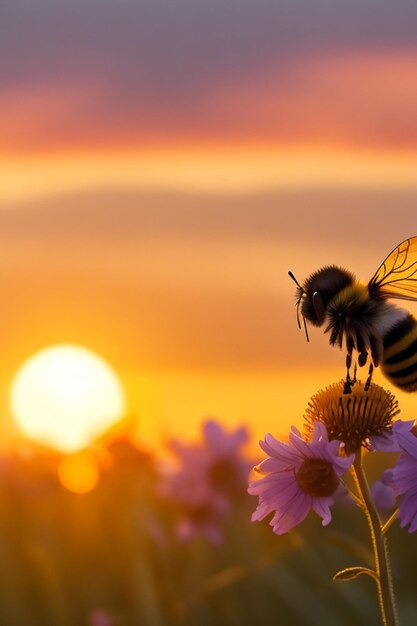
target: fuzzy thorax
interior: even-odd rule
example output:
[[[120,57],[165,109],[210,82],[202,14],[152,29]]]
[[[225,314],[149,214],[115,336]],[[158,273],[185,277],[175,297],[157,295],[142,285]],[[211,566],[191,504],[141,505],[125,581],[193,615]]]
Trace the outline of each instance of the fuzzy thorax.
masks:
[[[376,341],[379,334],[377,330],[379,317],[386,304],[370,299],[367,287],[358,281],[354,282],[336,294],[328,306],[327,317],[328,324],[324,332],[330,333],[329,341],[331,345],[338,345],[341,349],[344,340],[349,354],[354,348],[360,353],[369,350]]]

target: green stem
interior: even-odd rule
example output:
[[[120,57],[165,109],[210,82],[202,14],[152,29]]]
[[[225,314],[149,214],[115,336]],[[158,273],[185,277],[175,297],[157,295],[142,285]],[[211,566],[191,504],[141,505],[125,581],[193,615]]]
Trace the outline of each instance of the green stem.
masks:
[[[383,525],[381,530],[383,535],[388,531],[397,518],[399,513],[399,509],[397,508]]]
[[[383,626],[399,626],[395,606],[392,580],[387,549],[386,542],[383,536],[382,525],[379,516],[372,499],[369,487],[363,467],[362,458],[362,450],[358,450],[352,469],[354,479],[358,490],[361,495],[365,506],[363,509],[367,519],[370,531],[374,551],[376,579]]]

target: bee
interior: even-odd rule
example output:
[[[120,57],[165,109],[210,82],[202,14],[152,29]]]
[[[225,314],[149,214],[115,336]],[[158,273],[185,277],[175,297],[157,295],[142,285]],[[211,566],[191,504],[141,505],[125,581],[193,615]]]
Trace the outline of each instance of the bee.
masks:
[[[370,354],[369,372],[366,389],[371,383],[373,367],[380,366],[383,374],[392,384],[408,392],[417,391],[417,321],[406,309],[396,306],[390,299],[417,301],[417,236],[399,243],[388,255],[367,284],[361,283],[350,271],[333,265],[324,267],[315,272],[300,286],[292,272],[287,272],[297,285],[296,296],[296,308],[298,325],[301,330],[300,316],[302,317],[307,340],[309,341],[307,322],[317,327],[324,327],[324,333],[329,333],[329,344],[346,350],[346,361],[347,371],[345,391],[347,392],[356,379],[356,364],[354,379],[349,378],[353,352],[357,353],[357,364],[362,368],[366,363]]]

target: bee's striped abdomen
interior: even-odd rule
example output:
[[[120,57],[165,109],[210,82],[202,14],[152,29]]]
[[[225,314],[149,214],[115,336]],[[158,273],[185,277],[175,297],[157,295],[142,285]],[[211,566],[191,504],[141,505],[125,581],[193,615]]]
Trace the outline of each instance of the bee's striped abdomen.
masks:
[[[383,351],[381,367],[383,374],[395,385],[409,392],[417,390],[417,320],[410,314],[389,329],[383,338]]]

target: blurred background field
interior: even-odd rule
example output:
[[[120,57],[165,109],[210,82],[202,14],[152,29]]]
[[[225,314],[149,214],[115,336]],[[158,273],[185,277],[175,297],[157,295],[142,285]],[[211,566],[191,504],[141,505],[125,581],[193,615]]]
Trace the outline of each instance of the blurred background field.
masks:
[[[242,491],[227,519],[220,522],[223,538],[220,544],[212,546],[202,534],[189,542],[179,541],[175,531],[182,507],[161,498],[157,490],[157,473],[151,457],[123,438],[101,447],[98,457],[107,460],[96,489],[84,494],[75,494],[64,488],[56,478],[57,456],[26,450],[23,456],[2,460],[0,534],[1,557],[0,623],[27,626],[87,625],[102,626],[129,626],[267,624],[274,620],[286,626],[296,625],[317,626],[325,620],[335,624],[379,624],[376,594],[372,581],[365,578],[349,583],[331,582],[331,576],[342,567],[370,563],[368,531],[361,513],[347,500],[334,507],[334,519],[330,527],[323,529],[318,518],[312,515],[296,530],[282,537],[275,536],[266,523],[251,523],[249,518],[257,500]],[[412,624],[415,613],[414,569],[417,550],[414,537],[394,525],[389,535],[401,624]],[[381,465],[393,461],[376,455],[368,460],[371,476],[377,476]]]
[[[9,626],[258,625],[377,624],[377,606],[371,581],[361,579],[346,585],[331,583],[331,575],[342,567],[366,561],[367,531],[359,513],[346,503],[336,506],[334,524],[324,531],[315,517],[286,537],[274,536],[267,524],[249,522],[257,500],[248,496],[244,479],[229,509],[221,498],[216,502],[223,542],[213,546],[204,535],[180,541],[181,505],[161,492],[160,483],[174,457],[167,444],[173,437],[187,445],[201,438],[202,423],[214,415],[229,434],[244,425],[250,434],[245,457],[260,461],[257,440],[267,432],[286,437],[291,424],[299,425],[310,395],[344,375],[343,356],[314,328],[309,345],[297,328],[290,268],[300,281],[325,263],[346,266],[366,282],[393,246],[416,233],[417,179],[417,5],[409,2],[249,0],[2,0],[0,11],[0,579],[0,623]],[[38,369],[15,396],[18,375],[43,349],[70,344],[92,351],[111,370],[107,381],[77,375],[64,358],[63,372],[50,360],[41,386]],[[395,526],[389,531],[402,625],[415,624],[414,586],[415,540]],[[416,396],[398,391],[402,419],[416,418]]]

